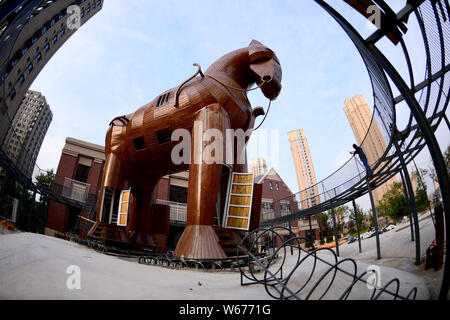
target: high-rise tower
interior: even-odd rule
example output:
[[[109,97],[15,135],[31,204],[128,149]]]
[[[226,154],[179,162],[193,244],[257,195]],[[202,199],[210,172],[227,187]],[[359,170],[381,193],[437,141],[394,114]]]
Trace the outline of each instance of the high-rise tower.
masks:
[[[353,98],[347,99],[346,98],[344,110],[354,134],[358,145],[363,144],[363,148],[368,160],[369,165],[374,164],[383,154],[387,148],[387,144],[375,120],[371,125],[372,117],[372,111],[363,96],[357,93]],[[379,200],[383,197],[384,193],[388,190],[391,184],[396,181],[395,176],[374,190],[373,195],[375,205],[377,205]],[[352,149],[350,145],[348,149]],[[360,169],[364,171],[364,168]]]
[[[288,132],[289,140],[295,167],[300,194],[301,208],[305,209],[315,205],[319,204],[319,200],[318,189],[316,183],[316,178],[308,143],[303,129],[297,129],[292,131]]]
[[[266,162],[264,158],[254,158],[250,160],[251,172],[254,173],[255,177],[262,175],[266,172],[267,168]]]
[[[28,90],[24,98],[21,103],[8,131],[5,141],[9,158],[14,161],[16,165],[27,177],[31,177],[39,151],[41,147],[42,143],[53,117],[51,110],[44,97],[40,92]]]

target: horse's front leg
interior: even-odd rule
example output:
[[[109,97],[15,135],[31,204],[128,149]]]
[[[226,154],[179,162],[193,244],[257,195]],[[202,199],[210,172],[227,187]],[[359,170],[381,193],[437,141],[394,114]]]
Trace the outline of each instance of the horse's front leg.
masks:
[[[222,166],[225,161],[225,133],[231,126],[228,114],[219,104],[211,104],[199,111],[196,117],[191,139],[191,161],[189,171],[189,179],[187,213],[187,220],[186,227],[177,245],[174,256],[195,259],[220,259],[227,257],[218,242],[218,238],[213,227]]]

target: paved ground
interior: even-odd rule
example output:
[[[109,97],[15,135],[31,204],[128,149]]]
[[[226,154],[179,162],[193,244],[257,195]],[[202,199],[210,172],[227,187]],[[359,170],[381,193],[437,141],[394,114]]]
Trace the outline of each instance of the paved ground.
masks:
[[[395,229],[387,232],[380,235],[381,253],[381,260],[377,260],[376,245],[376,241],[375,237],[361,241],[362,253],[359,254],[358,241],[340,247],[340,257],[349,257],[361,262],[394,268],[398,270],[408,272],[419,276],[424,282],[429,292],[429,298],[434,299],[438,298],[443,273],[443,269],[437,272],[433,269],[425,270],[424,265],[426,250],[435,238],[435,232],[433,222],[429,212],[419,216],[420,240],[421,265],[417,266],[415,264],[416,246],[415,242],[411,241],[411,234],[409,221],[397,225]]]
[[[135,259],[126,259],[104,255],[74,243],[51,237],[28,233],[0,234],[0,299],[187,299],[202,300],[225,299],[270,299],[262,285],[240,286],[240,273],[230,272],[211,273],[187,270],[174,270],[138,264]],[[339,247],[341,258],[351,257],[357,261],[357,273],[361,275],[370,265],[379,264],[382,285],[397,277],[401,283],[400,293],[405,295],[414,287],[418,288],[418,299],[436,298],[443,272],[425,271],[423,265],[418,267],[414,266],[414,242],[410,242],[410,232],[407,228],[397,232],[393,230],[381,235],[382,259],[376,260],[375,238],[362,240],[363,253],[359,254],[357,242]],[[299,289],[308,277],[313,264],[311,258],[299,268],[289,282],[289,287],[293,290]],[[426,219],[420,222],[421,230],[422,256],[428,244],[434,239],[434,231],[431,219]],[[340,274],[325,298],[334,299],[338,298],[351,282],[351,278]],[[369,299],[371,293],[364,283],[352,289],[351,299]],[[71,265],[79,266],[81,289],[68,289],[67,281],[71,287],[74,274],[66,272]],[[316,264],[316,279],[328,269],[326,265]],[[318,298],[328,282],[324,281],[310,298]],[[294,266],[295,256],[288,256],[287,266]],[[348,263],[341,265],[346,270],[353,271],[353,266]],[[324,260],[331,261],[332,254],[320,255]],[[306,293],[299,294],[302,298],[306,297]]]

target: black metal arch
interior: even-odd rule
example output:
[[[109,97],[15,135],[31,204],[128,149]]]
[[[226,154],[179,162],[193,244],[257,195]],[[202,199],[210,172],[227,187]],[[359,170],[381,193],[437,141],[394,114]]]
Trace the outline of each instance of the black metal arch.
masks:
[[[264,226],[276,225],[322,212],[339,206],[368,193],[400,172],[407,173],[406,165],[412,161],[427,146],[432,158],[440,184],[445,212],[445,223],[447,240],[450,234],[450,190],[449,179],[444,160],[435,136],[434,131],[444,118],[448,123],[445,113],[449,102],[450,77],[448,72],[450,68],[450,26],[448,5],[438,9],[437,1],[410,1],[398,14],[394,14],[388,5],[381,0],[375,1],[392,20],[387,24],[387,29],[380,29],[364,40],[354,27],[328,3],[322,0],[315,0],[343,29],[350,38],[359,52],[366,66],[371,82],[374,95],[374,104],[373,117],[366,138],[371,130],[381,130],[386,142],[385,152],[372,166],[375,172],[374,176],[366,177],[359,170],[356,160],[351,159],[332,174],[315,185],[294,195],[294,203],[300,204],[300,208],[291,208],[291,215],[276,214],[277,218],[262,222]],[[401,36],[399,41],[408,70],[408,79],[404,79],[396,69],[376,46],[376,42],[388,33],[402,21],[414,13],[420,27],[427,59],[426,63],[425,80],[416,85],[414,78],[414,66],[409,56],[408,49]],[[402,100],[406,102],[411,112],[407,126],[401,131],[397,131],[395,109]],[[445,268],[440,297],[445,298],[450,287],[449,248],[447,247]],[[393,97],[388,77],[401,93],[399,97]],[[414,217],[416,239],[420,238],[417,217]],[[316,205],[312,207],[303,204],[311,201],[311,193],[316,200]],[[416,262],[420,254],[420,243],[416,240]],[[403,174],[405,180],[409,183],[409,174]],[[420,98],[416,100],[415,93],[420,93]],[[363,150],[365,146],[364,140],[362,144]]]

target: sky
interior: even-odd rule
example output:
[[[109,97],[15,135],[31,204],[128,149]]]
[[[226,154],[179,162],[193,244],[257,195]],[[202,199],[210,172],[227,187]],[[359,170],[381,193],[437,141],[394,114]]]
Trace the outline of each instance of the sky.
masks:
[[[355,139],[343,110],[345,99],[361,94],[373,105],[372,91],[368,75],[362,60],[352,42],[332,18],[313,1],[283,0],[199,0],[183,1],[171,0],[137,1],[105,0],[102,10],[78,30],[62,47],[49,62],[30,88],[43,93],[53,113],[53,118],[36,163],[42,169],[57,168],[66,136],[104,145],[109,122],[117,116],[131,113],[166,90],[177,86],[196,71],[192,63],[199,63],[203,70],[226,53],[247,46],[254,38],[272,49],[278,56],[283,71],[282,90],[279,97],[272,103],[270,112],[260,130],[272,135],[278,143],[272,154],[265,155],[251,139],[248,159],[266,155],[269,167],[273,166],[294,193],[298,190],[287,132],[296,129],[304,129],[309,145],[317,180],[325,178],[349,159]],[[411,57],[418,70],[417,79],[423,79],[424,57],[420,38],[416,37],[418,26],[411,25],[405,40],[412,48]],[[367,25],[366,20],[344,2],[332,0],[333,5],[366,37],[374,31]],[[403,75],[407,68],[401,60],[400,49],[388,41],[382,40],[377,45],[398,68]],[[267,100],[258,89],[248,95],[252,105],[267,108]],[[439,130],[438,139],[442,148],[450,144],[448,129]],[[397,113],[400,123],[405,123],[408,113],[407,107],[400,107]],[[404,5],[405,0],[396,0],[388,2],[396,11]],[[426,166],[430,156],[423,154],[420,163]]]

